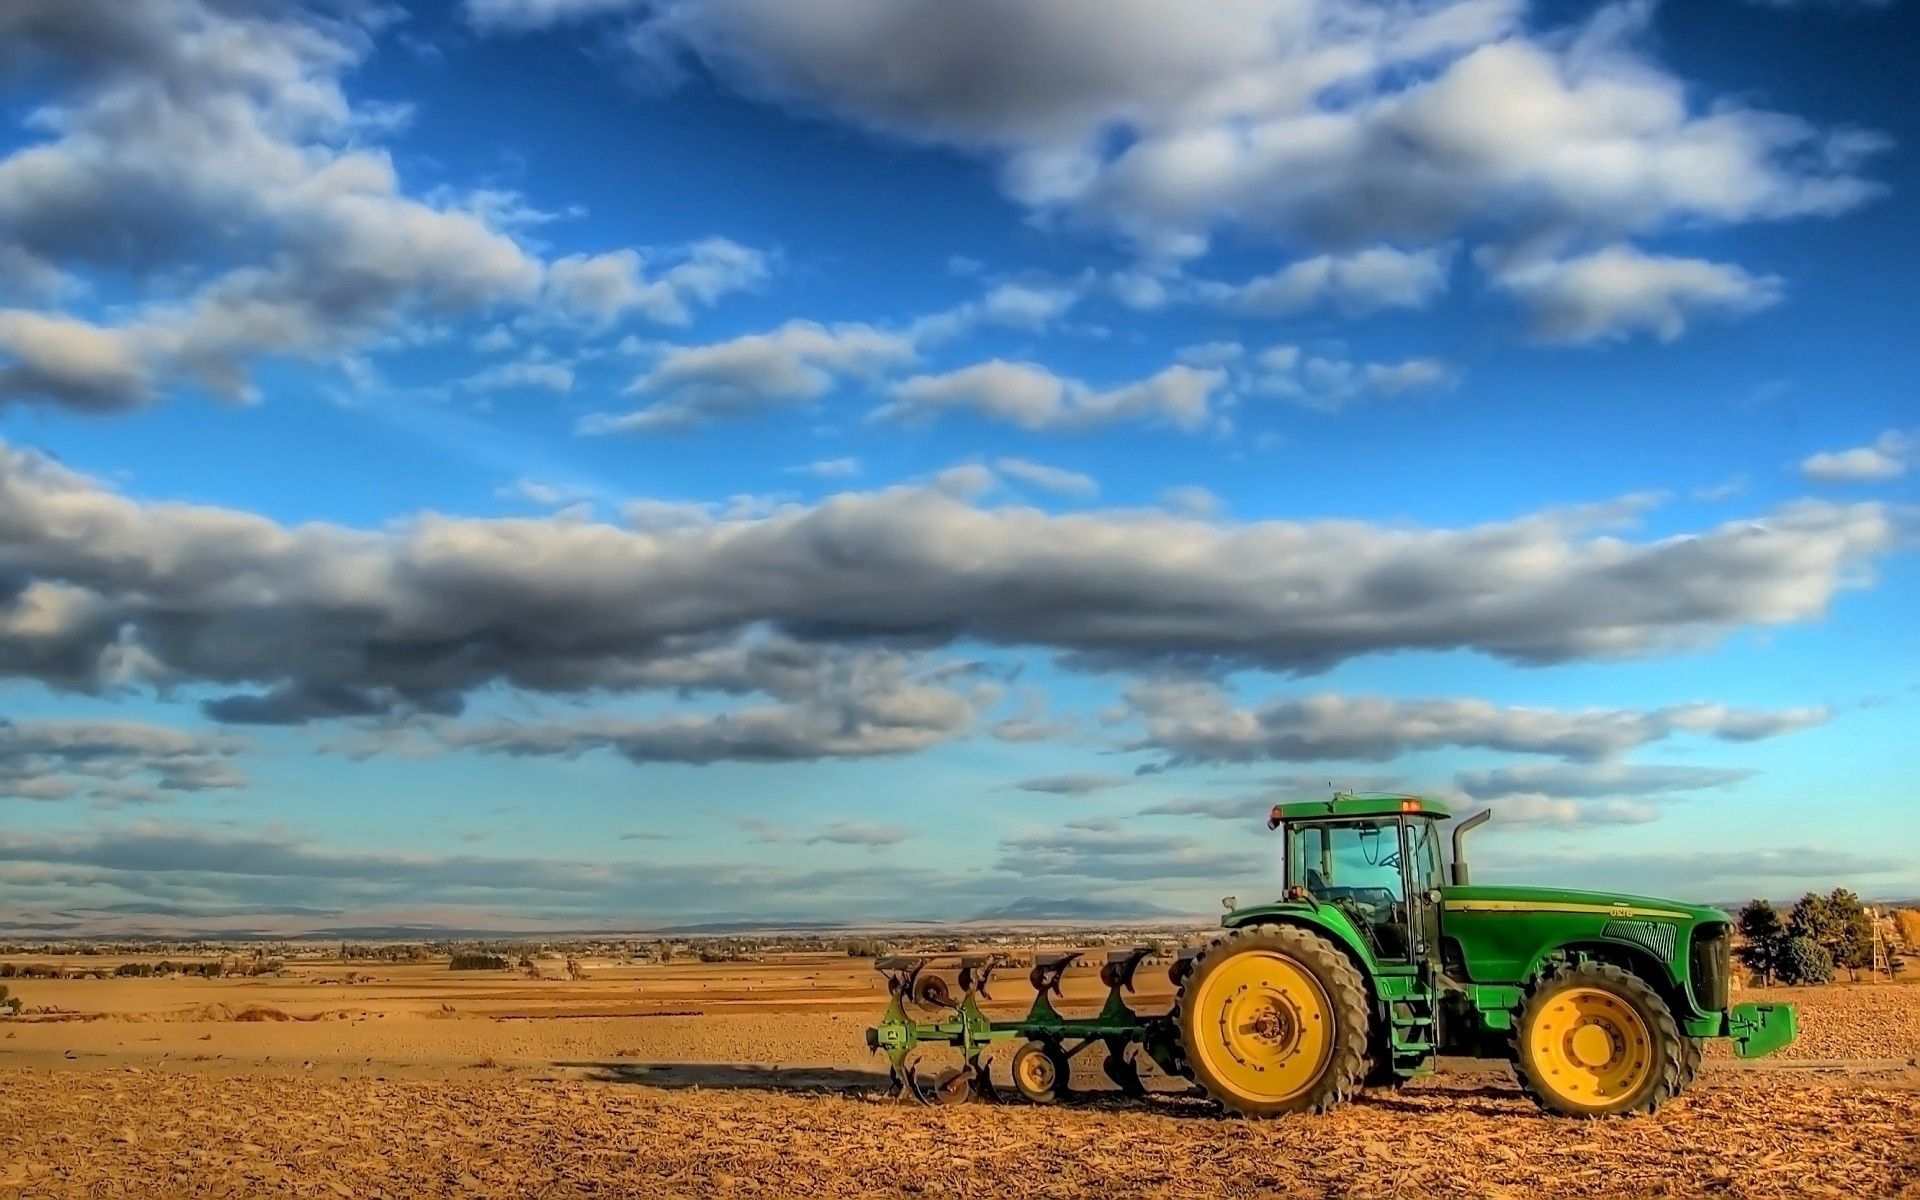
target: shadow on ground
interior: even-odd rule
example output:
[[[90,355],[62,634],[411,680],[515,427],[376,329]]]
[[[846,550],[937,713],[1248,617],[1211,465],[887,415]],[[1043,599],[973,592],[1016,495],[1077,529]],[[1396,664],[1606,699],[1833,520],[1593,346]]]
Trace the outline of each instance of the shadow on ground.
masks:
[[[754,1064],[690,1063],[646,1063],[627,1061],[567,1061],[554,1066],[580,1071],[595,1082],[626,1083],[663,1088],[741,1089],[787,1091],[883,1091],[889,1082],[885,1071],[866,1071],[825,1067],[794,1067]]]

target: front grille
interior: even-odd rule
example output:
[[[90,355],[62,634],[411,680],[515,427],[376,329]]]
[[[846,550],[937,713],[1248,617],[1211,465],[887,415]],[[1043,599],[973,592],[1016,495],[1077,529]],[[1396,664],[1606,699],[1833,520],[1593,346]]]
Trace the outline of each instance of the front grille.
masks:
[[[1728,1009],[1731,971],[1729,927],[1725,924],[1717,923],[1698,927],[1693,936],[1690,951],[1690,960],[1693,992],[1697,1003],[1705,1011],[1723,1011]]]
[[[1602,936],[1637,945],[1652,952],[1663,965],[1673,960],[1676,941],[1676,928],[1671,924],[1648,921],[1626,920],[1611,920],[1602,929]]]

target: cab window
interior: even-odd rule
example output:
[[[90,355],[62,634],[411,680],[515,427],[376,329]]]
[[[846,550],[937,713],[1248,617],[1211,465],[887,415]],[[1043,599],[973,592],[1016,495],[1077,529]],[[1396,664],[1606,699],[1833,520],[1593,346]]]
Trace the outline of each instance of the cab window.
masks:
[[[1298,825],[1290,827],[1289,881],[1322,900],[1357,899],[1380,903],[1397,903],[1404,900],[1397,818],[1332,824]]]

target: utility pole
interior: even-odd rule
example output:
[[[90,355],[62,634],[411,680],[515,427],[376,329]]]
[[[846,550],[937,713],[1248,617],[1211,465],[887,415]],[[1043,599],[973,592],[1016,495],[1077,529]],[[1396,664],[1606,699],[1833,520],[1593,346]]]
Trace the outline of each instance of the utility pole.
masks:
[[[1872,965],[1871,970],[1877,976],[1883,973],[1891,979],[1892,972],[1886,944],[1882,931],[1882,916],[1878,907],[1870,907],[1868,911],[1870,915],[1873,933]]]

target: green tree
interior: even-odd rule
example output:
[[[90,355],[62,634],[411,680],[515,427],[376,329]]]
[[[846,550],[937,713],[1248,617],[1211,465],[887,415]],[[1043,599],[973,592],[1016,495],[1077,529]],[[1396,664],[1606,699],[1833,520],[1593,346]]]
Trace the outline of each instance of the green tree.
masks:
[[[1805,938],[1823,946],[1835,941],[1833,919],[1828,899],[1816,893],[1810,892],[1803,895],[1795,904],[1788,917],[1786,933],[1789,938]]]
[[[1759,978],[1764,985],[1774,981],[1783,944],[1786,939],[1786,931],[1777,911],[1768,900],[1755,898],[1741,909],[1737,919],[1737,927],[1742,939],[1739,955],[1742,962],[1752,976]]]
[[[1826,948],[1810,937],[1798,936],[1788,938],[1783,947],[1778,965],[1778,972],[1782,981],[1789,984],[1820,984],[1830,982],[1833,977],[1833,960]]]
[[[1856,894],[1845,888],[1837,888],[1826,898],[1830,940],[1823,942],[1832,956],[1836,966],[1847,970],[1851,979],[1856,979],[1859,969],[1870,969],[1873,963],[1874,927],[1872,916]]]

